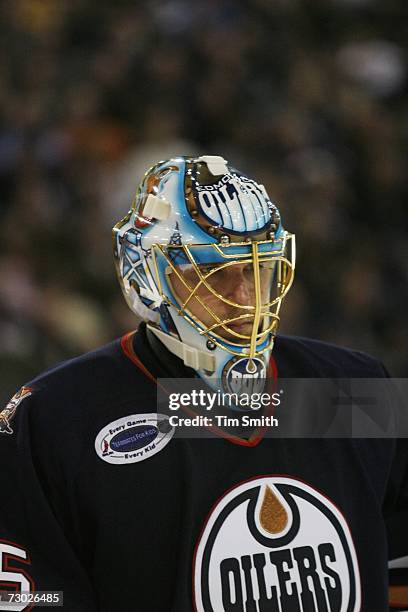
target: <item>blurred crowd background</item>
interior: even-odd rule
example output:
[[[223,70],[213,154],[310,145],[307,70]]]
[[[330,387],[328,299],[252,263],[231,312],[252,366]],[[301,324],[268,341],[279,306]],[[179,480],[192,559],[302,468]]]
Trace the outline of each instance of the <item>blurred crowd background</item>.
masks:
[[[284,309],[281,331],[316,337],[369,352],[383,360],[394,375],[406,376],[408,358],[407,273],[408,238],[404,197],[408,134],[406,19],[408,15],[404,1],[348,0],[152,0],[148,2],[92,0],[15,0],[0,4],[0,189],[0,401],[5,401],[23,382],[51,364],[96,347],[135,327],[135,318],[127,309],[115,277],[111,253],[111,226],[126,213],[141,175],[154,161],[178,154],[220,154],[264,184],[273,200],[279,205],[286,228],[298,234],[298,276]]]

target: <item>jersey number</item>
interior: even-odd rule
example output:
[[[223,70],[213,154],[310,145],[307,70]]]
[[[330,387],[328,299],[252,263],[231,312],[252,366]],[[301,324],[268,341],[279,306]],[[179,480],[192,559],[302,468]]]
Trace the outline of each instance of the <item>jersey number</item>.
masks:
[[[13,543],[0,540],[0,590],[6,591],[27,592],[35,590],[34,580],[23,570],[20,570],[9,565],[9,561],[16,561],[27,564],[31,563],[27,552],[22,548]],[[21,612],[30,610],[32,606],[13,604],[12,609],[17,612]],[[10,607],[3,607],[0,600],[0,610],[10,609]]]

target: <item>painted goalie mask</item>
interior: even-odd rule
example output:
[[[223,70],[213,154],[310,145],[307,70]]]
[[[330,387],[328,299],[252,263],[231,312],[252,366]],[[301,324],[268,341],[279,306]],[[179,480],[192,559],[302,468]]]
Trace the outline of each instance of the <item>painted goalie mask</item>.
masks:
[[[149,328],[169,350],[192,368],[214,388],[219,388],[220,378],[225,391],[234,391],[234,382],[243,379],[261,382],[267,375],[267,368],[277,329],[282,301],[293,281],[295,262],[295,237],[283,229],[277,207],[271,202],[264,187],[231,167],[221,156],[203,156],[196,158],[180,157],[159,163],[149,170],[143,178],[130,211],[114,228],[114,251],[117,271],[124,294],[131,309],[148,322]]]

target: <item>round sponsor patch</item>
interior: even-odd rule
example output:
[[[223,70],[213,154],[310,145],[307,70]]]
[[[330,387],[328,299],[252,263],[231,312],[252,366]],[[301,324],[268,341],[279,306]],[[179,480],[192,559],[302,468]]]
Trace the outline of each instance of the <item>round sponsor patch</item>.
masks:
[[[361,590],[357,558],[349,528],[343,515],[329,499],[305,483],[291,478],[271,475],[254,479],[240,484],[225,494],[212,510],[198,542],[193,568],[194,584],[194,603],[196,612],[241,612],[267,610],[278,612],[358,612],[361,606]]]
[[[98,456],[105,461],[112,464],[123,464],[140,462],[154,455],[164,449],[174,434],[174,428],[170,424],[166,415],[152,413],[150,414],[140,414],[123,417],[105,426],[98,434],[95,441],[95,449]]]

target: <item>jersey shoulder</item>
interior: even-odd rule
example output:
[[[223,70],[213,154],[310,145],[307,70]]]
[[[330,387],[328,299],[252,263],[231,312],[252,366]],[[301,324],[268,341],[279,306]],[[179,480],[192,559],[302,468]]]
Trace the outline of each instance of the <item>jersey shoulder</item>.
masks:
[[[137,403],[153,396],[155,389],[153,384],[137,366],[126,355],[122,348],[122,338],[90,352],[55,365],[25,384],[13,397],[1,413],[0,419],[4,429],[8,428],[5,420],[12,412],[14,420],[26,413],[28,418],[44,419],[62,427],[64,423],[82,420],[104,412],[107,407],[118,406],[138,399]]]
[[[98,349],[54,366],[27,383],[12,399],[0,414],[0,445],[0,454],[13,458],[13,462],[18,466],[20,453],[29,451],[39,473],[43,474],[60,471],[73,477],[78,473],[80,463],[84,457],[92,456],[96,437],[103,428],[130,415],[153,413],[156,409],[156,385],[131,361],[122,348],[122,339],[118,339]]]
[[[279,335],[276,340],[273,354],[277,363],[279,376],[306,377],[365,378],[375,378],[389,376],[383,364],[377,359],[363,352],[343,347],[323,341],[296,336]]]
[[[43,372],[26,385],[45,400],[49,396],[70,399],[74,398],[78,402],[82,402],[92,397],[92,401],[97,403],[106,401],[119,396],[133,395],[135,391],[142,392],[146,382],[146,377],[142,372],[125,354],[122,348],[122,339],[119,338],[110,343],[90,352],[63,362]]]

